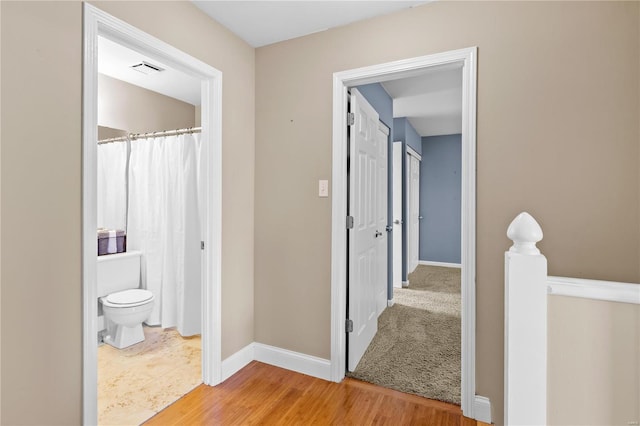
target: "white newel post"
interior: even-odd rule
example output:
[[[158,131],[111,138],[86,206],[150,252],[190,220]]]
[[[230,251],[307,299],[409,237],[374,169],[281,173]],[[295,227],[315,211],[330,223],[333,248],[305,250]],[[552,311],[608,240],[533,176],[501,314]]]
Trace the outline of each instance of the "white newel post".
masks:
[[[547,262],[535,244],[543,238],[542,229],[533,217],[524,211],[514,219],[507,231],[507,236],[513,241],[513,245],[505,254],[505,391],[504,421],[505,425],[545,425],[547,420],[546,398],[547,394]]]

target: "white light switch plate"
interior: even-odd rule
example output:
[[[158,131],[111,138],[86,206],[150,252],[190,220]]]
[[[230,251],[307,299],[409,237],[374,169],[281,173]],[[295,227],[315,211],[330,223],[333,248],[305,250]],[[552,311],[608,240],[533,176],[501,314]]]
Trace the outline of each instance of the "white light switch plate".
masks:
[[[328,180],[319,180],[318,189],[318,196],[321,197],[328,197]]]

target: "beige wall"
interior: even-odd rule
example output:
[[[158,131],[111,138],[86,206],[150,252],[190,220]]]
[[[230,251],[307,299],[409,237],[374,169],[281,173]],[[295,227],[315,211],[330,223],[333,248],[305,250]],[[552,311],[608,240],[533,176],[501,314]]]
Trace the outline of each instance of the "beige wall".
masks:
[[[503,405],[503,253],[509,246],[505,229],[518,212],[526,210],[539,220],[547,237],[540,245],[549,260],[549,274],[635,282],[639,281],[639,103],[639,3],[628,2],[436,2],[399,13],[256,49],[256,92],[255,327],[256,341],[325,358],[330,358],[330,200],[316,197],[317,180],[331,176],[332,76],[334,72],[401,59],[478,45],[477,198],[477,393],[491,398],[494,420],[501,424]]]
[[[81,136],[82,3],[78,2],[2,2],[1,7],[2,122],[1,203],[2,298],[1,315],[2,424],[81,424],[81,333],[82,327],[81,268]],[[223,71],[223,199],[222,310],[223,358],[233,353],[254,340],[253,308],[254,116],[254,50],[221,26],[209,19],[189,2],[104,2],[95,5]],[[55,233],[55,244],[46,239],[47,232]]]
[[[548,369],[548,424],[553,425],[627,425],[640,421],[640,305],[626,304],[556,296],[549,296],[548,341],[549,364]]]
[[[125,82],[99,73],[98,78],[98,125],[111,128],[125,130],[132,133],[140,133],[195,127],[195,106],[185,102]]]
[[[2,224],[2,340],[2,424],[39,423],[78,424],[80,419],[81,377],[81,293],[80,232],[81,86],[81,4],[61,3],[34,4],[2,2],[1,30],[2,100]],[[55,249],[48,248],[38,229],[50,229],[62,237],[56,239]]]
[[[98,140],[100,141],[106,139],[121,137],[127,136],[128,132],[124,130],[111,128],[108,127],[98,126]]]

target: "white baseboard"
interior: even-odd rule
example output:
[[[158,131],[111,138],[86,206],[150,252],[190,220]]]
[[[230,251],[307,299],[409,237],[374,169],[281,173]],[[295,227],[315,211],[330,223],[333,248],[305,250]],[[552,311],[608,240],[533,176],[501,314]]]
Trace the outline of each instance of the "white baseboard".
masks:
[[[394,299],[390,299],[392,300],[387,300],[387,307],[391,307],[393,306],[395,302]]]
[[[410,282],[409,281],[409,280],[405,281],[402,281],[402,288],[405,288],[409,287]]]
[[[254,354],[255,350],[254,347],[255,343],[251,343],[224,360],[222,362],[222,375],[221,382],[223,382],[250,363],[255,358]]]
[[[331,364],[329,360],[324,359],[259,343],[254,343],[254,359],[261,362],[329,381],[331,381]]]
[[[490,400],[487,398],[482,396],[476,395],[474,402],[474,409],[473,411],[475,420],[481,421],[485,423],[492,424],[491,415],[491,407]]]
[[[426,261],[420,260],[419,259],[418,264],[422,265],[431,266],[445,267],[452,268],[456,268],[460,269],[461,268],[461,264],[457,263],[448,263],[444,262]]]

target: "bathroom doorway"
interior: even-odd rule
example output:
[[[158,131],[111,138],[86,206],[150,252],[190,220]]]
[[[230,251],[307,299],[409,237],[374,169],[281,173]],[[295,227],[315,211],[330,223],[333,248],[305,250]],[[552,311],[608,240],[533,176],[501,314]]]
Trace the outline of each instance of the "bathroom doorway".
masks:
[[[196,115],[200,120],[201,161],[198,166],[201,170],[200,205],[202,227],[199,231],[201,246],[201,283],[198,296],[200,309],[199,322],[201,338],[201,374],[199,381],[211,386],[220,382],[221,374],[220,329],[221,233],[221,97],[222,75],[218,70],[131,26],[86,3],[84,7],[83,149],[83,423],[96,424],[98,419],[97,404],[97,343],[99,324],[98,318],[97,263],[98,242],[96,236],[98,210],[97,205],[97,185],[98,97],[98,62],[101,38],[136,52],[149,59],[152,64],[161,64],[187,75],[198,82],[201,107]],[[193,333],[193,320],[190,329],[186,334]],[[157,339],[151,333],[148,340]],[[132,129],[121,129],[128,132]]]
[[[98,42],[98,111],[97,190],[98,262],[97,267],[98,315],[98,424],[140,424],[202,383],[201,318],[202,259],[201,240],[201,155],[200,112],[201,108],[200,81],[126,47],[100,36]],[[115,244],[111,244],[110,232],[117,235]],[[126,297],[126,303],[112,303],[112,299],[122,300]]]

